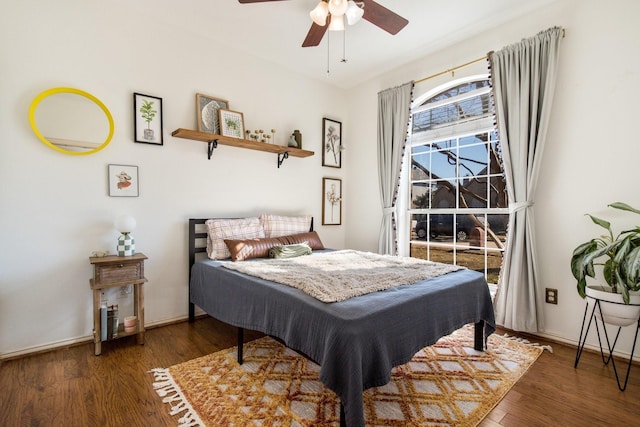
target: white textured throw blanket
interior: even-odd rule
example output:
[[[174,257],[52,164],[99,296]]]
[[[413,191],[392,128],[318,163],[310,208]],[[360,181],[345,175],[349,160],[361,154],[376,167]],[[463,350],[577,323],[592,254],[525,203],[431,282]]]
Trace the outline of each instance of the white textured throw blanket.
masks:
[[[253,276],[290,286],[301,290],[320,301],[328,303],[341,301],[354,297],[406,284],[411,284],[465,268],[464,267],[432,262],[414,258],[390,256],[351,250],[338,251],[286,259],[269,259],[247,262],[231,262],[223,263],[223,267]]]

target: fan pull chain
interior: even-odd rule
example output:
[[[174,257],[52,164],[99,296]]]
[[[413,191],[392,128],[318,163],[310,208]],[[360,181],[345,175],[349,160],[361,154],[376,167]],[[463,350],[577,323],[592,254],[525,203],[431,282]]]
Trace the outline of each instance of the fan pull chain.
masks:
[[[343,32],[343,56],[341,60],[342,63],[346,63],[347,62],[346,55],[346,25],[345,28]]]
[[[330,76],[330,33],[332,32],[328,31],[327,32],[327,68],[326,72],[327,74],[327,78],[331,77]]]

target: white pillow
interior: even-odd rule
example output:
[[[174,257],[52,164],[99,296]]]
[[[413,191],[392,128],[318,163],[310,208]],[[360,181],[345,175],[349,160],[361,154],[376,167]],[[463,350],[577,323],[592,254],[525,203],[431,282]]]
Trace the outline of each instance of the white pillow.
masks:
[[[248,217],[250,218],[228,219],[209,219],[205,223],[207,230],[207,253],[210,259],[223,259],[230,258],[231,255],[224,241],[226,239],[240,239],[265,238],[265,233],[259,218],[257,217]]]
[[[290,235],[309,232],[310,230],[312,217],[311,215],[289,216],[283,216],[268,214],[261,214],[260,219],[265,235],[265,237],[270,238]]]

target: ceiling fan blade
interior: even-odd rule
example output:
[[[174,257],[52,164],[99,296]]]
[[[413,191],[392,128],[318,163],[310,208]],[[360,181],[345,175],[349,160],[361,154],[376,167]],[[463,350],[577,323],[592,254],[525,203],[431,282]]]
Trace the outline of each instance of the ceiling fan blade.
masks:
[[[320,26],[313,22],[305,39],[303,42],[302,47],[311,47],[319,45],[328,27],[328,23],[324,26]]]
[[[284,1],[282,0],[238,0],[239,3],[244,4],[256,3],[263,2],[269,2],[280,1]]]
[[[364,4],[364,13],[363,18],[368,21],[391,34],[395,35],[407,25],[409,21],[374,1],[375,0],[361,0]]]

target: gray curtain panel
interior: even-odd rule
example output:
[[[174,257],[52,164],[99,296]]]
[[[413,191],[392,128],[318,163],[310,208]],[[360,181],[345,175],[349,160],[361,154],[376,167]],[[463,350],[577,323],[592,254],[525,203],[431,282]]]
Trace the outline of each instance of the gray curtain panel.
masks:
[[[563,30],[557,26],[522,41],[489,54],[499,135],[502,147],[507,191],[510,204],[509,236],[507,242],[495,306],[497,324],[516,331],[536,332],[543,328],[541,312],[542,308],[542,291],[539,287],[535,251],[535,236],[533,223],[536,186],[551,113],[551,109],[556,80]]]
[[[379,254],[397,255],[396,225],[396,201],[398,190],[402,160],[407,138],[413,88],[414,82],[409,82],[397,87],[378,92],[378,166],[381,198],[383,210],[383,214],[378,247]]]

